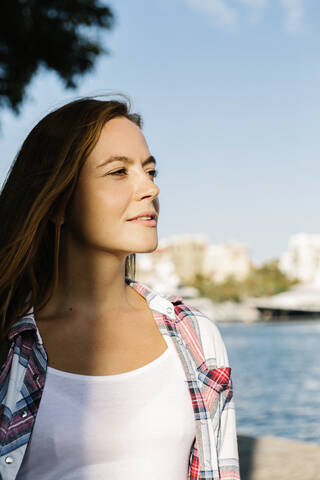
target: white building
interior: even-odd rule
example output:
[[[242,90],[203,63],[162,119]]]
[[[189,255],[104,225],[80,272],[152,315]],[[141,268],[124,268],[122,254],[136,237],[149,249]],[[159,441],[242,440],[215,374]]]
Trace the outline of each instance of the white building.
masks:
[[[187,234],[183,235],[176,235],[160,241],[158,247],[154,252],[137,256],[137,277],[140,281],[151,284],[160,288],[161,284],[164,283],[163,289],[172,290],[180,284],[186,284],[193,281],[197,274],[205,275],[217,282],[223,282],[227,277],[231,275],[235,278],[241,280],[247,276],[251,267],[248,248],[246,245],[240,244],[234,241],[219,245],[209,245],[207,237],[201,234],[196,235]]]
[[[148,254],[138,254],[136,257],[136,278],[140,281],[147,284],[161,294],[167,295],[175,294],[176,291],[180,283],[180,278],[176,272],[176,268],[168,252],[166,239],[159,242],[157,249],[153,252]]]
[[[251,265],[249,254],[249,250],[247,245],[233,241],[223,244],[209,245],[206,251],[205,259],[203,269],[203,273],[207,276],[211,277],[215,282],[220,283],[227,279],[228,276],[232,276],[236,279],[241,281],[247,277],[250,271]]]
[[[288,246],[288,250],[281,255],[279,262],[279,267],[288,277],[292,279],[296,278],[305,283],[311,283],[316,284],[320,283],[320,234],[312,234],[301,233],[293,235],[289,239]]]
[[[206,252],[208,245],[208,241],[206,236],[201,234],[186,234],[182,235],[176,235],[167,239],[167,250],[170,257],[175,266],[177,273],[183,284],[193,280],[197,274],[202,274]]]

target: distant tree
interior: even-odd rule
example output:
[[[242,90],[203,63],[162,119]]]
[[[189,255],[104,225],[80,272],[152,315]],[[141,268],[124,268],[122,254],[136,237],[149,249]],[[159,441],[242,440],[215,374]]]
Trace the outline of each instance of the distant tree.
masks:
[[[94,27],[96,32],[103,29],[112,29],[114,21],[114,16],[110,8],[101,4],[100,0],[4,0],[1,5],[0,20],[0,107],[8,106],[18,113],[24,97],[25,89],[40,66],[53,70],[59,75],[64,82],[66,88],[76,88],[76,77],[90,70],[99,54],[109,52],[96,40],[90,39]]]
[[[244,283],[247,294],[251,296],[271,296],[286,291],[295,284],[299,283],[297,279],[290,279],[280,270],[278,258],[266,262],[259,267],[252,268],[250,274]]]
[[[219,302],[230,300],[237,302],[241,301],[248,297],[271,296],[287,290],[299,281],[289,278],[279,269],[279,262],[276,258],[265,263],[259,267],[252,266],[247,277],[242,280],[238,280],[231,275],[226,278],[223,282],[216,282],[210,277],[203,275],[196,275],[194,281],[188,284],[198,289],[200,295],[210,298],[214,301]]]

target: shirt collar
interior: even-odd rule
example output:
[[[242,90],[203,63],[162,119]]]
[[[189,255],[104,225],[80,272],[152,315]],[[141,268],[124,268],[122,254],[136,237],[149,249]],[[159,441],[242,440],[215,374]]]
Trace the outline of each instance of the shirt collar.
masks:
[[[161,295],[148,286],[136,280],[133,280],[126,276],[126,282],[147,300],[149,306],[151,310],[157,311],[165,315],[172,320],[176,320],[176,317],[174,307],[174,303],[182,303],[182,297],[176,296],[169,296]]]
[[[134,280],[128,277],[125,277],[126,283],[133,288],[146,299],[151,310],[157,311],[165,315],[172,320],[176,321],[176,317],[174,307],[174,303],[178,303],[182,302],[182,297],[176,296],[167,296],[161,295],[148,286],[136,280]],[[25,316],[15,322],[9,330],[8,335],[9,341],[12,341],[14,337],[27,330],[34,331],[37,337],[37,341],[39,344],[43,344],[39,331],[36,324],[33,311],[34,311],[32,306]]]
[[[33,311],[33,307],[31,307],[31,308],[27,313],[25,316],[18,320],[13,324],[9,330],[8,335],[9,342],[10,341],[12,341],[14,337],[27,330],[34,331],[37,337],[37,340],[39,344],[43,343],[38,329],[35,321]]]

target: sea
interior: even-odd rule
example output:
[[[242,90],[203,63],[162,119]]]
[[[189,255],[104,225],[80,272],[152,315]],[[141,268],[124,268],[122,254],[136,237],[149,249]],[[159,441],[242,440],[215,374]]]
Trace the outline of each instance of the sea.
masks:
[[[320,443],[320,317],[310,320],[248,323],[217,323],[225,343],[232,371],[238,434],[254,436],[271,435],[284,437],[307,442]]]

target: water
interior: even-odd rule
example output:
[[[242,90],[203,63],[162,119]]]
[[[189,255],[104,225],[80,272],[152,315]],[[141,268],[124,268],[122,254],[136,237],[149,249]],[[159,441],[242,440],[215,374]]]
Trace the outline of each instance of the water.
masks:
[[[311,321],[247,324],[218,324],[219,328],[226,345],[232,370],[238,429],[238,433],[252,436],[272,435],[320,443],[320,319]]]

